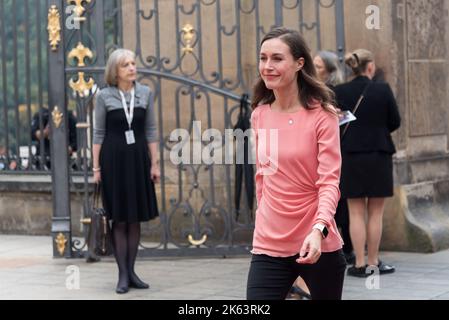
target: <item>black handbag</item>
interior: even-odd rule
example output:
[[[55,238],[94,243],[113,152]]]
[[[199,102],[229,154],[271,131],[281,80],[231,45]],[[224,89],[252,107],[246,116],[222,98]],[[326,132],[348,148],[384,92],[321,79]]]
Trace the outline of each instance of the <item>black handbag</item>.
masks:
[[[98,260],[98,256],[108,256],[113,254],[113,245],[111,229],[109,223],[109,221],[106,215],[106,211],[98,206],[99,199],[100,195],[100,183],[96,183],[95,189],[93,197],[92,208],[90,211],[90,224],[88,236],[88,261]]]

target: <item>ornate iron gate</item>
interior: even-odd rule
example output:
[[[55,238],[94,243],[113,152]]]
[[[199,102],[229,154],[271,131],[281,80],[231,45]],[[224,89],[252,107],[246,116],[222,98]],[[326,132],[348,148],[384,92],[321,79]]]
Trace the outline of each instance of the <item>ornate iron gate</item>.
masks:
[[[71,234],[73,225],[88,221],[89,197],[92,187],[90,183],[93,97],[96,90],[104,86],[102,76],[108,55],[115,47],[125,47],[137,52],[139,81],[149,85],[154,92],[160,139],[160,160],[163,179],[157,187],[161,218],[144,225],[141,255],[155,255],[230,254],[249,251],[254,222],[254,210],[250,209],[253,199],[235,200],[235,166],[228,164],[206,164],[198,160],[211,140],[202,136],[202,130],[216,128],[225,142],[224,131],[234,127],[239,111],[241,95],[249,92],[257,74],[258,44],[265,33],[275,26],[284,25],[298,29],[305,35],[313,50],[332,49],[342,56],[344,51],[343,0],[268,0],[121,0],[109,1],[87,0],[48,0],[49,64],[49,101],[53,117],[52,154],[52,166],[54,205],[52,231],[54,242],[54,257],[72,257],[81,255],[86,241]],[[194,154],[189,163],[174,164],[170,159],[178,142],[170,139],[172,130],[182,128],[194,136],[188,141]],[[76,161],[69,166],[67,160],[66,120],[67,106],[75,107],[77,115],[78,148]],[[69,187],[85,195],[81,222],[71,219]],[[215,142],[224,148],[223,142]]]

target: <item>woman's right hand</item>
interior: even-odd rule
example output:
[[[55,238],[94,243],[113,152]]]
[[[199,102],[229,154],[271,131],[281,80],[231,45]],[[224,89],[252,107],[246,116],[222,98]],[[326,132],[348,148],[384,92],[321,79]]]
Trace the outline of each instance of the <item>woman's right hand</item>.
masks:
[[[99,183],[101,180],[101,172],[99,171],[94,171],[94,177],[93,175],[94,181],[94,183]]]

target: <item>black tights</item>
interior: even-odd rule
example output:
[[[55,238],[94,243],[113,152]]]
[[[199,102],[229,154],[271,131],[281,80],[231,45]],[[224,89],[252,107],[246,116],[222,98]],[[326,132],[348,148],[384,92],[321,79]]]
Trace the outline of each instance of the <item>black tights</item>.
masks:
[[[140,281],[134,270],[135,260],[136,260],[140,238],[140,223],[129,223],[113,222],[112,227],[112,232],[114,243],[114,252],[119,271],[119,276],[118,287],[123,287],[128,286],[130,282],[136,282]]]

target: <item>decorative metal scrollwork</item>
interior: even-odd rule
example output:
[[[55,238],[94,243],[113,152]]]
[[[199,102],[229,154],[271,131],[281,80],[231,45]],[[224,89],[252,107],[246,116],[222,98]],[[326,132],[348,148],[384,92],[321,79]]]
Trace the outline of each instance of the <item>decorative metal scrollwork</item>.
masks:
[[[59,11],[56,5],[52,5],[49,9],[48,14],[48,23],[47,28],[48,32],[49,42],[52,51],[56,51],[61,40],[61,36],[60,33],[61,29],[60,16]]]
[[[197,120],[207,124],[207,128],[234,128],[234,122],[240,109],[240,93],[249,92],[257,72],[258,48],[261,37],[275,24],[290,25],[304,33],[310,30],[308,37],[316,36],[316,50],[321,46],[321,29],[320,10],[327,9],[331,6],[342,6],[343,1],[329,0],[303,1],[297,0],[269,1],[248,0],[242,1],[232,1],[233,5],[228,6],[227,1],[214,0],[176,1],[172,11],[165,13],[161,6],[162,1],[113,1],[102,2],[68,0],[63,2],[77,5],[70,8],[75,20],[94,19],[102,14],[105,23],[98,25],[87,25],[68,33],[64,40],[69,52],[68,82],[75,95],[69,95],[69,99],[76,99],[78,115],[83,115],[76,125],[86,141],[86,147],[79,152],[79,168],[85,169],[86,176],[91,166],[91,159],[85,156],[90,153],[88,137],[91,105],[90,97],[104,65],[104,59],[114,48],[127,46],[136,52],[139,69],[139,79],[154,89],[155,108],[159,111],[159,132],[165,148],[160,155],[162,173],[166,178],[160,187],[161,207],[161,219],[148,225],[146,232],[157,240],[147,247],[140,245],[151,253],[157,249],[166,249],[168,243],[183,251],[216,253],[227,244],[247,250],[254,225],[254,214],[242,197],[242,206],[236,212],[234,200],[232,166],[183,163],[175,166],[165,157],[177,148],[197,141],[191,139],[172,141],[168,135],[173,124],[191,134],[195,132],[192,123]],[[89,212],[85,211],[81,222],[86,237],[90,222]],[[72,254],[84,248],[75,246],[77,240],[68,239]],[[123,13],[129,8],[123,4],[132,3],[132,12],[127,11],[127,23],[123,23]],[[86,209],[90,206],[88,185],[84,189]],[[135,25],[135,30],[130,36],[124,28],[130,24]],[[210,141],[201,141],[203,151]],[[224,144],[215,150],[225,151]],[[166,114],[174,115],[166,122]],[[103,57],[98,57],[95,47]],[[103,8],[103,13],[95,11]]]
[[[55,241],[57,246],[57,250],[60,255],[61,256],[65,255],[64,254],[67,242],[67,239],[63,233],[60,233],[56,236]]]

